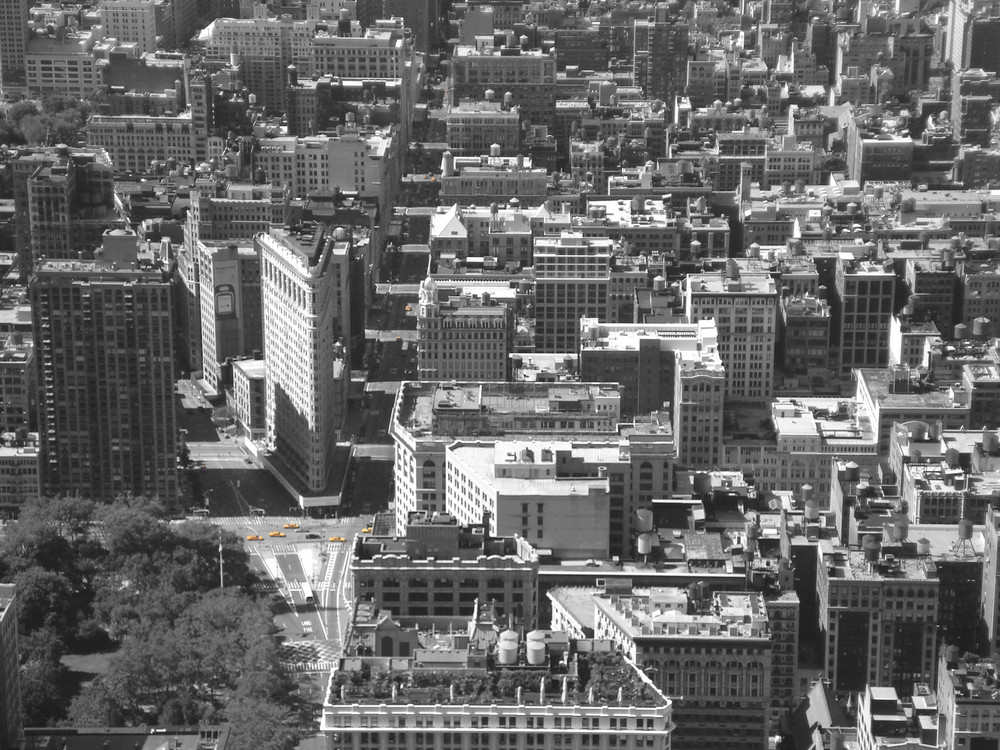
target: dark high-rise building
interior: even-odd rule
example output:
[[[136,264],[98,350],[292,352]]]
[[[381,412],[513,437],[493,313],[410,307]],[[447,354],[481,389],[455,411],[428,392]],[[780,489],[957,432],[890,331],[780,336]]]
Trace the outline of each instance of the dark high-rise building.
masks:
[[[667,117],[672,117],[676,97],[683,93],[686,83],[688,55],[688,25],[682,20],[669,20],[658,15],[656,20],[636,20],[634,28],[634,79],[648,97],[662,99],[666,104]]]
[[[21,268],[29,273],[37,259],[75,258],[82,251],[92,251],[99,245],[104,231],[114,217],[113,169],[107,152],[99,148],[73,148],[61,145],[49,148],[20,148],[10,162],[16,215],[15,248],[20,256]]]
[[[438,0],[383,0],[381,18],[403,17],[405,26],[413,31],[415,48],[420,52],[432,52],[437,48],[438,34],[439,4]]]
[[[973,28],[977,23],[997,16],[1000,8],[996,0],[949,0],[948,17],[947,48],[945,52],[946,62],[950,64],[952,74],[957,73],[964,69],[976,67],[970,59],[974,48],[978,47],[981,55],[983,43],[985,39],[982,35],[983,27],[974,32]]]
[[[836,276],[836,293],[833,306],[834,332],[830,340],[839,345],[841,372],[848,376],[853,368],[866,367],[882,367],[888,364],[889,349],[888,344],[890,324],[894,309],[895,277],[892,270],[880,262],[841,257],[838,261]]]
[[[112,499],[123,493],[156,497],[170,504],[177,496],[176,444],[171,303],[170,287],[159,268],[132,255],[134,262],[92,261],[43,261],[37,266],[29,287],[36,349],[42,459],[41,476],[42,491],[47,495],[76,494],[97,499]]]
[[[0,5],[0,87],[24,86],[26,82],[25,71],[26,47],[29,35],[28,18],[30,5],[29,0],[4,0]]]

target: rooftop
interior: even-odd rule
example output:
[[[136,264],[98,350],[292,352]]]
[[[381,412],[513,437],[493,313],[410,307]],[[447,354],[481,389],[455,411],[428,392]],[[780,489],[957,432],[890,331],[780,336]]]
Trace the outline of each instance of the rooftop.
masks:
[[[949,679],[958,699],[964,701],[978,701],[996,704],[1000,701],[1000,679],[996,662],[986,659],[963,659],[956,662],[949,662],[947,679]]]
[[[786,316],[800,318],[830,318],[830,308],[826,301],[810,295],[802,295],[800,296],[791,296],[783,298],[782,305]]]
[[[434,562],[438,565],[451,563],[468,564],[482,564],[486,559],[507,558],[508,563],[520,563],[537,561],[535,550],[520,537],[512,536],[492,537],[484,533],[484,526],[461,527],[448,513],[438,513],[415,512],[410,514],[406,537],[374,536],[359,537],[354,550],[354,564],[384,561],[391,558],[400,562]]]
[[[509,434],[523,428],[518,423],[519,416],[532,421],[541,414],[565,412],[575,415],[591,414],[598,424],[597,431],[614,431],[620,412],[620,389],[616,383],[448,383],[408,381],[402,384],[397,398],[396,421],[411,432],[436,430],[439,415],[476,418],[474,427],[476,436]],[[597,414],[597,402],[612,406]]]
[[[685,284],[686,289],[693,295],[702,295],[709,294],[714,295],[734,293],[741,294],[777,295],[778,291],[773,277],[762,267],[760,271],[732,270],[726,273],[692,274],[687,277]]]
[[[667,590],[652,589],[644,595],[622,596],[603,596],[595,599],[595,605],[601,614],[610,619],[631,638],[753,638],[768,639],[769,632],[763,595],[756,593],[717,593],[708,607],[700,614],[687,614],[687,608],[671,596],[664,597],[662,592]]]
[[[718,336],[714,319],[703,320],[693,324],[682,323],[628,324],[603,324],[593,318],[582,318],[580,322],[581,332],[581,345],[583,349],[604,349],[612,351],[638,351],[644,341],[658,341],[662,350],[676,350],[683,349],[709,351],[716,349]]]
[[[903,580],[910,582],[924,582],[937,585],[938,580],[935,562],[927,556],[898,556],[887,554],[880,556],[873,563],[868,561],[864,550],[860,548],[833,547],[828,545],[823,551],[823,562],[830,579],[868,581]]]
[[[515,645],[515,664],[500,666],[501,641],[486,653],[454,649],[450,655],[454,657],[451,670],[421,666],[422,649],[417,651],[413,659],[376,660],[344,657],[331,675],[326,702],[328,706],[365,704],[388,705],[450,705],[465,706],[486,705],[494,707],[536,705],[587,707],[618,706],[636,708],[665,706],[667,700],[632,663],[616,652],[574,651],[577,642],[568,641],[563,634],[550,631],[534,631],[528,635],[546,644],[543,658],[538,665],[525,664],[518,657]],[[440,658],[448,655],[438,651]]]
[[[265,376],[265,363],[264,359],[241,359],[232,361],[233,367],[241,370],[249,379],[263,379]]]
[[[812,397],[810,398],[778,399],[771,404],[771,417],[778,438],[816,437],[829,444],[847,440],[856,450],[858,442],[871,443],[874,452],[875,433],[871,422],[866,413],[860,413],[856,401],[834,398]]]
[[[291,252],[294,259],[310,274],[321,273],[325,260],[330,257],[329,250],[337,254],[349,252],[349,236],[340,234],[342,228],[338,228],[332,233],[328,234],[325,227],[311,222],[306,222],[300,225],[272,226],[267,236],[279,247]]]
[[[931,382],[908,378],[904,382],[898,381],[890,369],[861,368],[856,371],[858,380],[864,383],[873,400],[883,409],[906,408],[957,408],[964,405],[956,399],[953,387],[939,386]]]

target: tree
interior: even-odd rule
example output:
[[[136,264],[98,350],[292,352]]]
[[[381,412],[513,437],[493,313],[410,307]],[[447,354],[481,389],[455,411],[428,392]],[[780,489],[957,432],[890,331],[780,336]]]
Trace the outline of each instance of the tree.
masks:
[[[30,145],[47,145],[49,140],[49,125],[46,119],[43,115],[26,114],[19,122],[19,128],[26,142]]]
[[[237,697],[226,706],[225,717],[232,727],[230,741],[236,747],[252,747],[256,750],[292,750],[298,738],[292,726],[292,716],[288,708],[271,702],[264,702],[241,697]]]
[[[77,611],[74,605],[74,591],[68,579],[61,573],[40,568],[36,566],[21,572],[14,579],[17,589],[17,605],[18,624],[20,632],[30,634],[37,629],[46,628],[52,631],[64,642],[74,633],[77,617]]]
[[[22,101],[11,105],[7,111],[7,121],[19,130],[21,121],[24,117],[30,115],[36,116],[40,113],[38,107],[33,101]]]
[[[45,519],[30,515],[8,527],[7,536],[0,545],[0,556],[5,564],[6,570],[15,574],[32,567],[37,567],[53,571],[64,571],[72,558],[69,541],[58,533],[57,529]]]
[[[19,638],[19,651],[22,711],[25,724],[29,726],[44,726],[49,723],[62,703],[60,692],[60,685],[64,684],[65,669],[59,661],[65,649],[63,640],[53,627],[41,627]]]
[[[24,710],[28,724],[47,724],[58,718],[65,699],[57,693],[65,672],[59,661],[67,646],[84,632],[104,635],[121,644],[106,673],[85,687],[69,706],[68,720],[79,725],[131,725],[159,720],[177,723],[224,720],[233,704],[233,715],[251,714],[277,722],[264,736],[266,743],[253,746],[287,748],[293,737],[292,685],[279,666],[270,613],[264,604],[248,595],[249,584],[256,580],[238,537],[197,523],[172,526],[163,520],[163,507],[146,499],[126,497],[99,508],[76,498],[45,499],[26,509],[0,544],[0,575],[18,585],[22,676],[25,687]],[[218,553],[221,540],[225,579],[230,588],[218,588]]]
[[[109,726],[114,727],[124,726],[125,722],[119,706],[115,697],[108,688],[103,677],[99,677],[87,685],[72,701],[69,707],[67,719],[65,723],[70,726],[89,727]]]
[[[53,663],[48,661],[33,659],[22,665],[20,673],[21,702],[23,721],[26,726],[46,726],[52,722],[54,708],[62,704],[59,686],[64,683],[65,669],[57,662]]]
[[[173,698],[167,701],[159,715],[157,723],[161,726],[187,726],[199,724],[202,720],[204,706],[200,705],[189,696],[184,698]]]

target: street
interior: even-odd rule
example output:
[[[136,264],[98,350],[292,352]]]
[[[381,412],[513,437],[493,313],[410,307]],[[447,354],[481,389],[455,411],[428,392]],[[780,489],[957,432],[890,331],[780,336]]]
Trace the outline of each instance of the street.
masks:
[[[350,572],[350,559],[354,540],[370,519],[359,517],[319,520],[287,516],[252,517],[248,516],[212,517],[206,520],[240,535],[250,556],[251,566],[265,580],[272,581],[277,595],[275,622],[284,640],[278,652],[283,661],[292,672],[321,672],[329,669],[332,661],[340,655],[353,611],[353,584]],[[312,590],[313,602],[306,602],[306,584]],[[301,524],[300,529],[285,528],[286,524]],[[331,538],[345,538],[344,542],[330,542]],[[273,531],[285,535],[280,537],[269,536]],[[246,539],[258,535],[260,540]]]

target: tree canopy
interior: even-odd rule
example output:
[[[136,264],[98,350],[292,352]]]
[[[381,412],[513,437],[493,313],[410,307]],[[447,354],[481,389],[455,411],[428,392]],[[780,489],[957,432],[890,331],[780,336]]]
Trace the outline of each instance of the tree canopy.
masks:
[[[80,140],[79,136],[93,108],[92,102],[61,95],[51,95],[39,101],[26,100],[17,102],[9,106],[0,121],[0,144],[54,145],[60,143],[74,145]]]
[[[23,711],[26,726],[65,723],[89,726],[234,721],[247,742],[237,745],[283,750],[294,746],[300,707],[294,703],[292,685],[279,668],[271,614],[266,603],[254,598],[249,585],[256,580],[239,538],[202,522],[170,524],[161,505],[128,497],[102,507],[80,498],[50,498],[26,507],[0,544],[0,577],[17,585]],[[74,696],[59,692],[66,674],[60,658],[69,651],[82,652],[102,647],[116,649],[107,671]],[[219,588],[219,544],[226,588]]]

